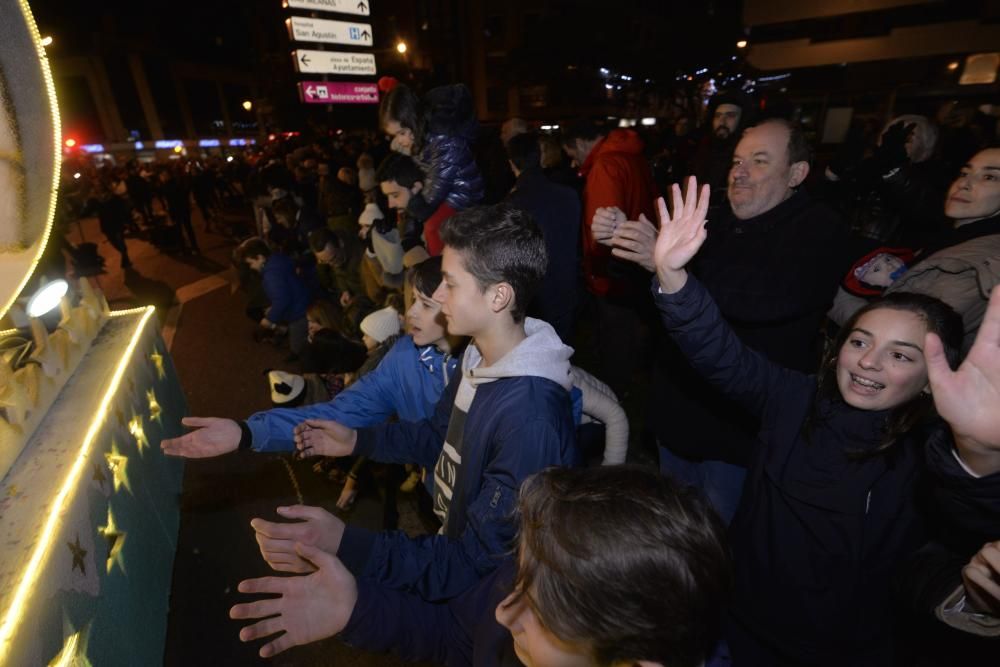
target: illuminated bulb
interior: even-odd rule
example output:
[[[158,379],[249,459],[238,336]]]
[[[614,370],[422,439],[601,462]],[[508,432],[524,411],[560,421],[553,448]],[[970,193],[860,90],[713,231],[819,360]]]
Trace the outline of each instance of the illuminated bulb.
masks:
[[[81,178],[81,174],[80,172],[76,172],[73,176],[74,179],[78,179]]]
[[[400,54],[404,54],[406,53],[408,48],[406,43],[402,41],[401,41],[396,44],[396,49]]]
[[[177,153],[181,153],[183,149],[182,145],[177,145],[173,147],[173,152]]]
[[[954,71],[958,69],[960,65],[961,64],[957,61],[952,61],[947,65],[947,69],[950,71]]]
[[[26,311],[29,317],[37,318],[42,316],[49,312],[58,306],[62,298],[68,292],[68,283],[64,280],[54,280],[44,286],[30,298]]]
[[[251,100],[244,100],[242,103],[242,108],[247,111],[251,111],[253,106]]]
[[[233,162],[234,159],[233,156],[227,156],[226,161],[229,162]]]
[[[742,49],[746,48],[748,44],[747,40],[739,40],[736,44],[737,48]]]
[[[54,39],[50,36],[45,36],[40,40],[40,44],[44,47],[47,47],[51,45]]]

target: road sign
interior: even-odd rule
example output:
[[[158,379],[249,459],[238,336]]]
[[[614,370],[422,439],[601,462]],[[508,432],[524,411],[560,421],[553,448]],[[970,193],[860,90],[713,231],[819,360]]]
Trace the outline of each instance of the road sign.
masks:
[[[377,84],[369,83],[307,81],[298,83],[300,98],[304,103],[335,104],[341,103],[358,104],[377,104],[379,100]]]
[[[292,16],[287,21],[290,38],[295,41],[317,42],[343,44],[357,46],[372,46],[373,42],[371,26],[367,24]]]
[[[288,8],[318,11],[327,11],[368,16],[370,12],[368,0],[285,0],[285,4]]]
[[[376,74],[376,66],[374,54],[368,53],[356,53],[310,50],[297,50],[292,52],[296,71],[300,73],[327,73],[345,75],[372,76]]]

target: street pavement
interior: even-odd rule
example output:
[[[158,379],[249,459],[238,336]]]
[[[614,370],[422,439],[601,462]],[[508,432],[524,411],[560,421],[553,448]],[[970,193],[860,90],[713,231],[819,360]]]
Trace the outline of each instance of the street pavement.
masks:
[[[288,455],[237,452],[223,457],[187,462],[180,504],[181,518],[173,576],[164,665],[235,665],[387,667],[406,663],[394,657],[359,652],[334,639],[292,649],[267,661],[256,656],[262,641],[244,644],[237,638],[242,623],[227,618],[231,605],[250,599],[235,589],[241,579],[274,574],[261,559],[249,522],[254,517],[277,519],[275,507],[303,502],[333,510],[340,488],[312,469],[312,461],[296,461]],[[127,239],[133,268],[119,271],[119,256],[98,231],[96,220],[88,219],[72,224],[66,238],[73,243],[93,241],[106,261],[107,273],[95,278],[114,309],[149,304],[157,305],[159,321],[183,387],[191,415],[242,418],[270,406],[265,371],[276,367],[296,371],[294,363],[285,363],[289,351],[253,341],[254,324],[244,314],[245,298],[234,286],[236,277],[229,260],[235,241],[230,235],[206,234],[198,211],[194,219],[202,255],[164,254],[139,235]],[[381,529],[382,503],[378,488],[364,491],[348,514],[339,514],[348,521],[374,530]],[[403,494],[400,504],[400,525],[412,534],[425,531],[412,494]],[[239,237],[251,234],[249,211],[228,211],[226,219]]]

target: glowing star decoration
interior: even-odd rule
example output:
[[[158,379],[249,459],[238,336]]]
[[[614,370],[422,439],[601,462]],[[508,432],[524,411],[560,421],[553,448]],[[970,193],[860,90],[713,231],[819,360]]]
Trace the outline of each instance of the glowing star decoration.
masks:
[[[23,424],[27,418],[27,414],[32,404],[27,388],[15,378],[14,373],[6,361],[0,358],[0,407],[5,409],[8,422],[13,425]]]
[[[82,317],[77,316],[68,297],[64,296],[60,303],[61,318],[58,327],[68,333],[70,340],[73,344],[78,344],[85,338],[86,332],[86,323]]]
[[[132,418],[128,423],[128,429],[135,439],[140,454],[142,454],[144,448],[149,446],[148,440],[145,435],[141,416],[133,414]]]
[[[110,574],[116,562],[124,575],[125,571],[122,550],[126,537],[126,533],[120,531],[115,523],[110,505],[108,511],[107,524],[97,529],[104,536],[108,543],[109,548],[109,552],[106,565],[108,574]]]
[[[63,647],[59,654],[48,663],[48,667],[92,667],[92,664],[86,656],[89,639],[89,625],[86,629],[79,631],[73,632],[66,637]]]
[[[131,489],[127,471],[127,465],[128,461],[127,457],[120,454],[116,443],[112,441],[112,452],[105,455],[107,462],[108,468],[112,474],[113,484],[116,493],[123,485],[131,494]]]
[[[164,358],[158,351],[154,350],[154,352],[149,355],[156,369],[158,379],[161,380],[165,379],[166,375],[164,364]]]
[[[86,575],[85,559],[87,552],[80,543],[79,533],[77,534],[74,542],[67,542],[67,545],[72,555],[72,569],[80,568],[81,574]]]
[[[157,400],[153,389],[148,389],[146,393],[147,400],[149,404],[149,416],[151,420],[160,424],[162,419],[162,410]]]

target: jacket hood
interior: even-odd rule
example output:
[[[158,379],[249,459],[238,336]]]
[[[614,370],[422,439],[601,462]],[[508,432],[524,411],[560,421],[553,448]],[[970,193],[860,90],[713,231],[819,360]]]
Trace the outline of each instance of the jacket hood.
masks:
[[[644,145],[638,133],[633,130],[627,129],[615,129],[608,133],[604,140],[594,149],[593,153],[610,152],[620,152],[636,154],[641,154],[643,150]]]
[[[571,347],[564,345],[552,327],[546,322],[532,318],[526,318],[525,323],[526,338],[491,367],[476,367],[482,360],[482,355],[474,343],[470,344],[463,358],[462,365],[463,376],[476,385],[502,378],[528,376],[545,378],[557,383],[568,391],[572,388],[571,366],[569,360],[574,351]]]

